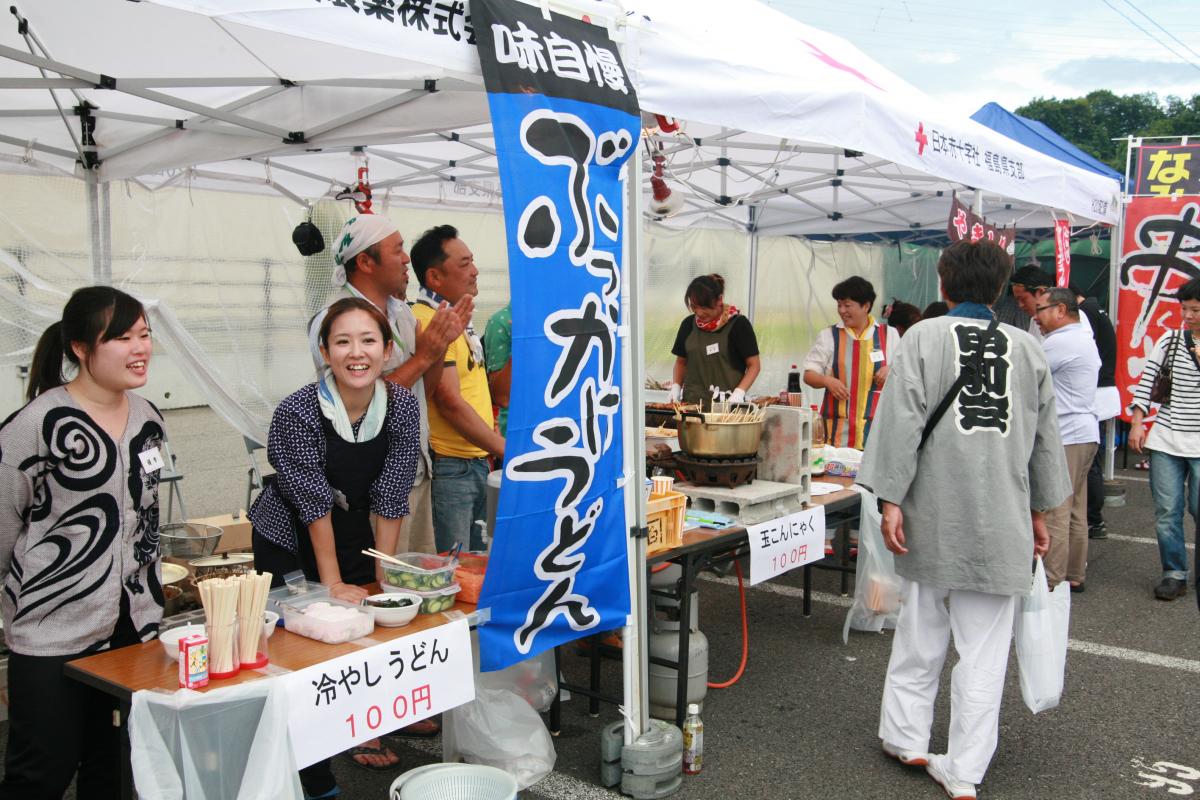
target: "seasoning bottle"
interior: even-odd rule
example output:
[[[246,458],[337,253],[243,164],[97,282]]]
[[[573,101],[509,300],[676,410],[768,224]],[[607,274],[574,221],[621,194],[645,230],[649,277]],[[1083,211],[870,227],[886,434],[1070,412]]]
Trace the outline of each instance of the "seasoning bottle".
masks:
[[[788,374],[787,385],[787,391],[790,393],[798,393],[802,392],[801,383],[801,375],[796,364],[792,364]]]
[[[699,706],[693,703],[688,705],[687,711],[688,715],[684,721],[682,730],[683,738],[683,773],[689,775],[696,775],[702,771],[703,761],[703,735],[704,727],[699,715]]]

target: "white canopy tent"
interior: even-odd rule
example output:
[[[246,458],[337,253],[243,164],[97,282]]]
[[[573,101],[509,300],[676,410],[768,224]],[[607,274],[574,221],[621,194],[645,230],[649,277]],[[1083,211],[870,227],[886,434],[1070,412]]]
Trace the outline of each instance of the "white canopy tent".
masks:
[[[0,32],[1,155],[9,164],[33,160],[80,175],[76,162],[95,163],[98,182],[132,178],[154,186],[190,181],[196,186],[267,187],[307,200],[349,180],[344,152],[368,146],[377,186],[397,189],[414,201],[443,199],[436,185],[454,181],[494,191],[494,162],[477,60],[468,41],[467,10],[458,14],[433,11],[419,19],[406,11],[391,11],[391,20],[361,12],[369,4],[287,0],[38,1],[24,36],[16,20]],[[951,190],[982,190],[990,217],[1044,227],[1051,208],[1087,221],[1116,222],[1115,182],[1039,154],[969,119],[958,119],[846,42],[755,2],[645,0],[574,2],[566,5],[610,25],[622,46],[644,109],[686,120],[683,136],[657,136],[689,201],[680,221],[699,216],[748,224],[747,207],[756,207],[758,231],[830,234],[943,227]],[[89,126],[94,144],[84,144],[83,126]]]
[[[443,2],[444,17],[407,18],[394,6],[391,20],[362,13],[367,4],[308,0],[37,0],[0,33],[0,169],[78,176],[88,182],[93,272],[100,281],[110,275],[107,186],[126,179],[151,189],[174,186],[278,193],[302,204],[329,195],[352,180],[355,158],[368,157],[376,196],[391,192],[394,202],[495,207],[499,190],[485,97],[464,14]],[[666,177],[687,204],[669,224],[729,225],[773,234],[852,233],[944,227],[951,191],[982,191],[982,211],[997,222],[1043,226],[1054,209],[1087,221],[1115,222],[1117,184],[1047,158],[968,120],[958,120],[842,40],[811,28],[754,2],[635,0],[591,3],[543,0],[542,5],[609,26],[621,47],[644,109],[686,120],[682,133],[650,135],[650,151],[666,157]],[[627,316],[630,326],[624,369],[627,408],[641,408],[638,236],[629,237]],[[627,704],[636,710],[632,735],[645,720],[644,665],[637,646],[626,646]],[[212,404],[244,432],[248,423],[227,391],[212,385]],[[645,519],[641,492],[629,491],[630,519]],[[644,466],[639,448],[628,448],[627,471],[634,475]],[[642,215],[643,192],[630,193],[630,218]],[[626,414],[627,436],[640,436],[640,418]],[[175,349],[188,350],[187,332],[175,325]],[[633,159],[632,174],[648,177],[649,162]]]

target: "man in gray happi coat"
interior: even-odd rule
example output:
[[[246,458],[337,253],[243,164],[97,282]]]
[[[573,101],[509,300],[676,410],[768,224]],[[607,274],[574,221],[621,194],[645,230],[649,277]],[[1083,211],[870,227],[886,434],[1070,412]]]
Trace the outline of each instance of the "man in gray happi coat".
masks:
[[[1044,553],[1049,543],[1042,514],[1063,502],[1072,493],[1057,425],[1054,389],[1043,348],[1028,332],[1003,323],[993,328],[990,305],[998,297],[1010,268],[1010,259],[999,246],[982,241],[955,243],[944,251],[937,267],[950,314],[913,325],[901,342],[879,405],[858,481],[875,493],[881,503],[883,536],[901,579],[903,598],[884,690],[879,731],[885,753],[908,765],[923,766],[952,798],[973,798],[997,746],[999,713],[1017,598],[1030,592],[1033,557]],[[927,753],[937,687],[951,633],[960,659],[952,674],[950,733],[946,755]],[[965,370],[967,380],[958,388],[940,420],[930,426],[931,417]]]

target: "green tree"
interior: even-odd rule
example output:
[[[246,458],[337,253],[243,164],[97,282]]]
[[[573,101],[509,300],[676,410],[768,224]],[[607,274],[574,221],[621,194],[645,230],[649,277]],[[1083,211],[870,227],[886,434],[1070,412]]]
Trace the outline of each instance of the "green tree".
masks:
[[[1040,121],[1080,148],[1119,171],[1124,172],[1126,147],[1122,138],[1128,135],[1140,136],[1192,135],[1200,133],[1200,95],[1187,100],[1172,96],[1161,101],[1154,92],[1121,96],[1107,90],[1096,90],[1081,98],[1037,98],[1016,110],[1017,114]]]

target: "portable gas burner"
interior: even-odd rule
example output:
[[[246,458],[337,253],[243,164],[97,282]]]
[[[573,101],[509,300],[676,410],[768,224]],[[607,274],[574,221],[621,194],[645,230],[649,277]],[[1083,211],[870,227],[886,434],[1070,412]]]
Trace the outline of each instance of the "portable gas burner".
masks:
[[[760,459],[754,457],[732,458],[711,458],[686,455],[682,453],[675,453],[675,465],[686,481],[699,486],[708,486],[735,487],[751,483],[756,479]]]

